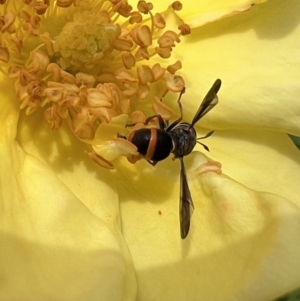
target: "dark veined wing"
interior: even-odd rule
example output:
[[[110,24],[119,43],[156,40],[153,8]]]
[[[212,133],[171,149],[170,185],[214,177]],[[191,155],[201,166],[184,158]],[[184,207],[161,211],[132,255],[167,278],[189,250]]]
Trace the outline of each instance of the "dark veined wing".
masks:
[[[184,239],[188,234],[190,226],[190,219],[194,209],[193,201],[192,200],[191,195],[188,184],[187,179],[183,158],[179,158],[181,163],[180,182],[180,206],[179,210],[180,218],[180,224],[181,238]]]
[[[217,79],[212,86],[204,98],[199,108],[192,121],[191,126],[192,127],[205,115],[218,103],[218,98],[217,94],[221,86],[221,80],[219,79]]]

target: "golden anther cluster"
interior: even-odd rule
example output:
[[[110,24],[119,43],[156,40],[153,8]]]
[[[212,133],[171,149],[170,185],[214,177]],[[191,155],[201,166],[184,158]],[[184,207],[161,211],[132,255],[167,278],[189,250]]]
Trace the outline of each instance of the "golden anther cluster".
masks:
[[[125,0],[59,0],[55,1],[45,0],[0,0],[1,10],[3,14],[0,18],[0,70],[15,82],[16,96],[28,115],[45,106],[44,114],[52,129],[58,130],[64,121],[71,126],[72,131],[78,138],[92,140],[100,124],[110,122],[112,118],[122,114],[130,114],[137,110],[141,101],[154,96],[162,97],[154,93],[159,85],[163,95],[168,91],[180,92],[184,85],[183,79],[175,74],[181,67],[181,62],[174,62],[163,65],[154,60],[155,55],[165,60],[171,57],[172,50],[180,41],[180,37],[190,33],[189,25],[183,23],[175,30],[166,29],[166,16],[174,10],[181,10],[181,2],[175,1],[165,12],[153,14],[153,6],[151,2],[139,1],[136,10]]]

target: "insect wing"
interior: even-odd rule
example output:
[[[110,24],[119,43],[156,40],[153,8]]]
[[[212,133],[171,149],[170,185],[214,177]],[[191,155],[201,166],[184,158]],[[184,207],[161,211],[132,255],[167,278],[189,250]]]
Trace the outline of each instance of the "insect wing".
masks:
[[[221,86],[221,80],[219,79],[217,79],[212,86],[204,98],[199,108],[192,121],[191,126],[193,126],[205,115],[218,103],[218,98],[217,94]]]
[[[180,182],[180,224],[181,238],[184,239],[188,234],[190,226],[190,219],[194,209],[193,201],[192,200],[191,195],[188,184],[187,179],[183,158],[179,158],[181,163]]]

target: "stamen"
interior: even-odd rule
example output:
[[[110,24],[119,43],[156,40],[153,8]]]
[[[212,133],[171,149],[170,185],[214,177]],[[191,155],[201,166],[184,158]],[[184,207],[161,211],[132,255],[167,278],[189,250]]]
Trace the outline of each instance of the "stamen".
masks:
[[[146,3],[146,1],[140,1],[139,0],[138,5],[137,7],[140,12],[144,14],[148,14],[150,11],[151,10],[153,9],[153,5],[150,3]]]
[[[172,8],[176,11],[180,11],[182,8],[182,3],[180,1],[176,1],[172,3]]]
[[[153,3],[140,0],[135,11],[127,0],[59,0],[55,1],[45,0],[34,1],[28,0],[19,1],[15,0],[8,1],[0,0],[3,16],[0,15],[0,71],[15,82],[16,96],[19,102],[20,108],[31,114],[44,107],[43,113],[52,130],[58,130],[64,122],[69,125],[75,136],[89,144],[97,143],[95,137],[99,127],[104,123],[110,124],[112,119],[123,114],[131,115],[133,120],[141,120],[146,118],[141,111],[148,109],[155,98],[154,111],[160,112],[166,119],[171,117],[171,111],[154,96],[161,97],[170,91],[179,93],[185,85],[182,77],[175,75],[181,67],[181,62],[163,64],[162,59],[167,59],[172,55],[172,50],[180,41],[180,37],[190,33],[190,28],[184,22],[177,29],[165,31],[167,15],[182,8],[180,2],[176,1],[163,12],[153,13]],[[108,144],[119,149],[119,153],[125,155],[128,150],[127,140]],[[91,154],[92,159],[99,164],[108,168],[112,166],[102,155]],[[130,156],[137,158],[130,149]],[[135,111],[140,112],[134,117]],[[155,61],[156,56],[160,62]]]
[[[155,100],[153,104],[152,103],[152,107],[156,115],[161,115],[161,117],[165,120],[170,120],[172,116],[172,110],[162,102],[160,98],[155,97]]]
[[[157,28],[161,29],[165,28],[166,24],[166,22],[162,14],[156,13],[153,18],[154,24]]]
[[[114,169],[114,167],[112,163],[107,160],[106,160],[102,157],[94,152],[91,152],[87,154],[90,156],[90,157],[94,162],[102,167],[106,168],[107,169]]]
[[[0,61],[1,61],[5,63],[7,63],[9,61],[10,57],[9,51],[7,47],[6,47],[4,43],[1,43],[0,46],[1,44],[0,49]]]
[[[176,61],[175,63],[167,67],[167,69],[171,74],[175,74],[178,70],[182,68],[182,65],[180,61]]]
[[[142,21],[142,15],[138,12],[133,12],[132,11],[131,16],[129,19],[129,23],[132,24],[137,23],[141,23]]]

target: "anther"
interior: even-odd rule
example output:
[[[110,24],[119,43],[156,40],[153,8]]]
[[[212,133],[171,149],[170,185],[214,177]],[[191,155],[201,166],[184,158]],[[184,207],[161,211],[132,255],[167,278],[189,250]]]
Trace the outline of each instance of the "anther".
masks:
[[[180,1],[177,1],[173,2],[171,6],[172,6],[172,8],[176,11],[180,11],[182,8],[182,3]]]

